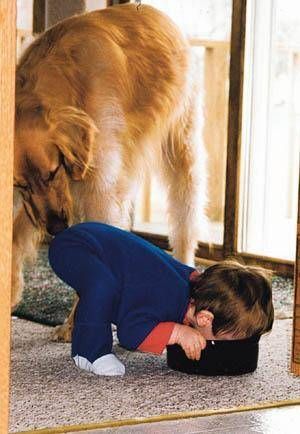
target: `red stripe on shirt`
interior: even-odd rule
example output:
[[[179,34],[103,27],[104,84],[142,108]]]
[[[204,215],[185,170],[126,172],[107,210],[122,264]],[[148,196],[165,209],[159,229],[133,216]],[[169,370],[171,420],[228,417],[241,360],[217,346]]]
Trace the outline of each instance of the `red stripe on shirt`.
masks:
[[[140,345],[137,349],[144,352],[149,352],[157,354],[162,354],[162,353],[169,341],[174,327],[176,323],[174,322],[161,322],[154,328]]]

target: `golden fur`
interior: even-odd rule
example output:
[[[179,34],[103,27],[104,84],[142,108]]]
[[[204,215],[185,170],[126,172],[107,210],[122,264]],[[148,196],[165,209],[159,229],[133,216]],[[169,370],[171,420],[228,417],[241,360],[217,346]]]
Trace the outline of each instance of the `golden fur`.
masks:
[[[37,244],[45,232],[55,233],[72,223],[85,220],[98,220],[129,229],[132,205],[146,167],[160,175],[168,191],[168,205],[171,243],[176,257],[185,262],[192,263],[194,250],[199,236],[198,228],[205,226],[205,154],[200,133],[201,115],[197,110],[197,89],[194,78],[195,72],[188,44],[168,17],[149,6],[122,5],[69,18],[48,30],[32,43],[22,56],[17,69],[16,88],[16,120],[14,177],[16,189],[15,200],[13,282],[13,306],[19,302],[22,289],[22,265],[27,256],[34,256]]]

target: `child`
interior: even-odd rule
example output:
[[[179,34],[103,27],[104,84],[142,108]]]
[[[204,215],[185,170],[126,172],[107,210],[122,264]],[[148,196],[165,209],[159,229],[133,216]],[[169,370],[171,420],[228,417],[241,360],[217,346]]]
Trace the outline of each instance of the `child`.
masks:
[[[178,261],[168,254],[132,233],[101,223],[89,222],[73,226],[58,234],[51,243],[49,251],[49,261],[54,271],[62,280],[75,289],[79,296],[79,302],[76,310],[72,340],[72,356],[76,366],[99,375],[124,375],[125,367],[112,352],[112,338],[111,323],[115,324],[120,345],[130,350],[137,350],[161,354],[167,345],[176,343],[182,346],[188,358],[198,360],[206,344],[206,340],[227,339],[240,339],[267,332],[272,328],[273,314],[271,287],[262,270],[230,262],[224,262],[211,266],[201,274],[193,268]]]

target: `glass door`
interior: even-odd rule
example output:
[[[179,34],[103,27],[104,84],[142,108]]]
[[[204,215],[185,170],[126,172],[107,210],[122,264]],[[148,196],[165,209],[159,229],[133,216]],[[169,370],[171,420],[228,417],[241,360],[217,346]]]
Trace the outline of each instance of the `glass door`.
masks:
[[[248,2],[247,9],[243,109],[240,210],[239,239],[239,251],[286,260],[294,260],[296,241],[297,200],[299,172],[300,129],[300,102],[296,95],[300,95],[300,3],[296,0],[253,0]]]

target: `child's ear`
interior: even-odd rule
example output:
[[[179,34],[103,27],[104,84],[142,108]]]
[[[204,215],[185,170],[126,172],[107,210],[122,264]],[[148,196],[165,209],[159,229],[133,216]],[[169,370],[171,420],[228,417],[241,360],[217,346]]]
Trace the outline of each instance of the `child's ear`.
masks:
[[[200,310],[196,315],[196,320],[199,327],[204,327],[211,326],[214,318],[214,316],[210,311],[204,310]]]

